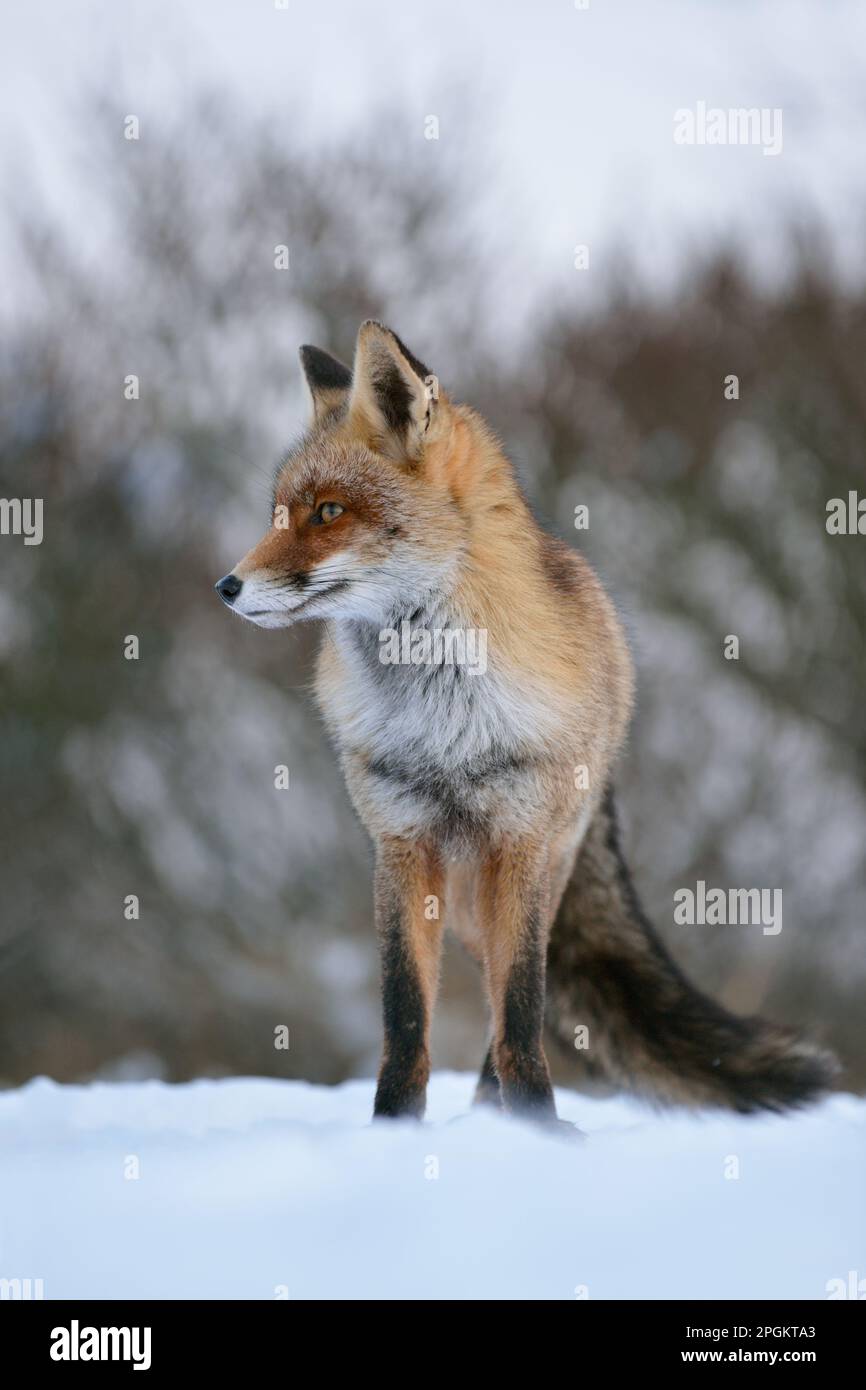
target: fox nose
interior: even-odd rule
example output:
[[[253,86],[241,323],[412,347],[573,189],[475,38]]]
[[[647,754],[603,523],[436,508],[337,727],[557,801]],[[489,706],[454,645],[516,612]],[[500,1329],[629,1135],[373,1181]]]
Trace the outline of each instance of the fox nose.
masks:
[[[216,583],[215,587],[220,596],[227,604],[231,605],[241,590],[243,581],[231,572],[222,578]]]

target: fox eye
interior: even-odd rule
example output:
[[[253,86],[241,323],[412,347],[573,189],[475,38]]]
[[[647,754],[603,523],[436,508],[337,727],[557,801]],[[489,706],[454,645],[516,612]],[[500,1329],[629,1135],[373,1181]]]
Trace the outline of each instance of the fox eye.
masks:
[[[338,518],[345,510],[341,505],[333,502],[324,502],[318,508],[311,519],[316,524],[329,524]]]

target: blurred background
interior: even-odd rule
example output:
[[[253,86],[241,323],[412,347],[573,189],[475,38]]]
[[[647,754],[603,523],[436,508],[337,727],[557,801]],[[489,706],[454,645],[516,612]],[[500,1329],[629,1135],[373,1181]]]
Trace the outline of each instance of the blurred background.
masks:
[[[782,4],[444,3],[148,3],[6,6],[3,20],[0,413],[0,496],[44,498],[43,544],[0,535],[0,1081],[256,1073],[330,1082],[375,1071],[379,1046],[378,967],[371,917],[370,854],[309,696],[318,629],[264,633],[229,618],[211,586],[266,528],[274,463],[306,417],[296,347],[311,340],[350,361],[357,325],[369,315],[389,322],[457,397],[476,403],[504,439],[542,516],[597,564],[628,624],[639,673],[637,719],[618,777],[627,851],[647,906],[681,963],[729,1006],[799,1024],[839,1050],[851,1087],[866,1085],[866,717],[866,538],[827,535],[826,502],[866,488],[865,13],[855,5]],[[485,1017],[475,969],[449,946],[434,1039],[435,1065],[476,1068],[484,1051]],[[673,893],[701,879],[712,886],[783,889],[784,928],[675,926]],[[784,149],[675,145],[674,112],[697,104],[783,110]],[[274,789],[275,765],[290,767],[290,790]],[[739,661],[723,657],[728,634],[740,637]],[[290,1028],[290,1050],[274,1049],[277,1026]],[[579,505],[589,506],[589,530],[572,527]],[[739,399],[724,397],[729,374],[739,377]],[[576,1059],[556,1074],[579,1083]]]

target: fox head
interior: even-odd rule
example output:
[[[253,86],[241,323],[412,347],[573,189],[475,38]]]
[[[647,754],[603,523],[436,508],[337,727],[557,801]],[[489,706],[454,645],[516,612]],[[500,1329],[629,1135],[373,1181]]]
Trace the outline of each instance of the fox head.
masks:
[[[409,606],[418,606],[431,591],[441,588],[459,558],[465,522],[449,476],[456,414],[437,380],[391,331],[375,321],[365,321],[359,332],[352,370],[316,347],[304,346],[299,353],[311,400],[309,431],[281,464],[275,481],[271,525],[264,536],[215,587],[231,610],[264,628],[284,627],[304,619],[358,619],[379,622]]]

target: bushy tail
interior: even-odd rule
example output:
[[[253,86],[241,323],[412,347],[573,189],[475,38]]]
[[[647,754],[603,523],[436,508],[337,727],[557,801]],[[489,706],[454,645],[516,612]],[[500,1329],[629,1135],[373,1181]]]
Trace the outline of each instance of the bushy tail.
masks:
[[[585,837],[551,934],[548,959],[548,1021],[559,1040],[573,1050],[576,1025],[589,1025],[588,1048],[580,1053],[591,1073],[663,1102],[725,1106],[741,1112],[787,1109],[814,1100],[831,1085],[838,1068],[835,1058],[790,1030],[758,1018],[737,1017],[693,987],[677,967],[642,911],[620,848],[614,797],[609,791]]]

